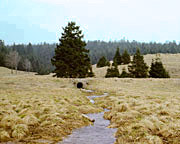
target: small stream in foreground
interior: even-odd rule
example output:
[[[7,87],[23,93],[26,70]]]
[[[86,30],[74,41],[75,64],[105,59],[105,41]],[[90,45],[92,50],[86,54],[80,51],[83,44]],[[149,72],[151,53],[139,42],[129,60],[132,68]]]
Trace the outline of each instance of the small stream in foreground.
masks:
[[[71,135],[70,135],[61,142],[57,144],[113,144],[115,141],[114,133],[116,132],[116,129],[108,128],[106,127],[110,124],[109,120],[106,120],[103,118],[104,112],[100,112],[102,113],[91,114],[87,114],[87,115],[90,119],[94,119],[95,121],[93,125],[88,126],[78,129],[74,130]],[[108,93],[104,93],[103,95],[98,96],[92,95],[94,96],[88,96],[89,99],[91,103],[94,103],[94,98],[100,97],[104,97],[108,95]],[[82,90],[88,92],[93,92],[90,90]],[[104,109],[104,111],[109,111],[106,109]]]

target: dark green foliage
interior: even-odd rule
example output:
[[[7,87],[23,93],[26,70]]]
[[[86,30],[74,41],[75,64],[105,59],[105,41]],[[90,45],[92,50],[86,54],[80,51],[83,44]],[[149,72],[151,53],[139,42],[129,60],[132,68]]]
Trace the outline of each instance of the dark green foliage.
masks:
[[[144,61],[144,58],[141,54],[139,48],[138,50],[137,48],[136,53],[133,57],[133,62],[132,60],[131,65],[128,66],[128,71],[130,72],[130,76],[134,78],[144,78],[148,77],[148,67]]]
[[[109,60],[108,62],[104,56],[102,56],[99,60],[97,64],[97,66],[98,68],[106,66],[110,66]]]
[[[115,55],[113,59],[113,65],[114,65],[115,61],[117,65],[121,65],[122,61],[121,54],[120,56],[119,48],[117,48]]]
[[[22,56],[18,64],[18,70],[25,71],[26,70],[24,65],[26,64],[24,64],[25,58],[23,57]]]
[[[105,76],[106,78],[115,77],[119,77],[119,71],[117,66],[115,63],[115,66],[113,66],[107,69],[107,72]]]
[[[129,64],[131,60],[130,57],[130,56],[126,49],[125,49],[123,53],[121,59],[122,57],[122,63],[125,64]]]
[[[122,72],[119,77],[120,78],[126,78],[130,77],[129,73],[127,73],[125,67],[124,69],[123,67]]]
[[[79,26],[76,26],[75,22],[69,22],[67,26],[64,28],[63,29],[62,37],[59,40],[60,42],[55,50],[55,55],[52,59],[51,61],[55,68],[54,72],[55,74],[54,76],[60,77],[73,78],[82,78],[92,75],[92,70],[89,55],[88,57],[89,50],[85,49],[86,43],[81,39],[84,37],[81,30]]]
[[[150,71],[149,70],[150,77],[155,78],[170,78],[170,77],[168,73],[165,69],[160,59],[158,58],[156,58],[154,62],[154,60],[152,60]]]
[[[109,61],[107,61],[107,66],[110,66],[111,65]]]
[[[86,48],[90,50],[90,55],[92,64],[96,64],[101,56],[103,55],[109,60],[113,60],[114,55],[116,52],[118,46],[119,48],[120,54],[122,54],[125,49],[127,50],[130,55],[134,55],[136,53],[136,49],[137,47],[140,48],[141,53],[143,54],[147,54],[166,53],[180,53],[180,44],[178,44],[174,41],[172,42],[160,43],[152,42],[148,43],[133,41],[131,42],[127,40],[119,40],[121,41],[117,41],[111,42],[113,41],[108,42],[102,41],[88,41],[87,44]]]
[[[124,52],[125,48],[130,55],[134,55],[136,51],[136,47],[139,47],[142,54],[146,54],[167,53],[180,53],[180,45],[173,41],[173,42],[160,43],[152,42],[148,43],[133,41],[132,42],[124,40],[120,40],[120,41],[111,42],[97,41],[88,41],[87,44],[86,49],[90,50],[89,54],[92,64],[97,64],[97,63],[102,56],[102,55],[106,57],[108,60],[113,60],[114,55],[116,52],[118,47],[121,54]],[[55,47],[56,49],[56,44],[41,43],[39,44],[33,44],[31,45],[33,49],[30,48],[30,44],[29,46],[24,44],[16,44],[9,46],[10,45],[5,45],[5,50],[6,48],[7,52],[13,49],[18,52],[21,57],[27,58],[31,61],[32,67],[31,71],[37,71],[42,64],[44,68],[45,66],[49,71],[53,71],[55,67],[51,64],[51,60],[54,55]],[[4,51],[2,55],[2,51],[0,49],[0,53],[1,57],[4,56]],[[3,59],[0,59],[0,60],[2,64]],[[39,66],[37,65],[36,64],[38,60]],[[29,57],[34,57],[34,61],[32,58]],[[33,54],[31,56],[30,52],[31,53]]]
[[[27,53],[29,56],[33,55],[33,48],[31,43],[30,42],[27,46]]]
[[[5,66],[5,61],[6,55],[8,51],[4,44],[4,43],[1,39],[0,42],[0,66]]]

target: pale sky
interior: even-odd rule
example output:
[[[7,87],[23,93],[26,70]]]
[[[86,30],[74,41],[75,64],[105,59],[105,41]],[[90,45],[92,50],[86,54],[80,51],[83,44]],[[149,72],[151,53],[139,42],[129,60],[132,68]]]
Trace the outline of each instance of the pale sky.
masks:
[[[180,0],[0,0],[0,39],[4,40],[6,44],[19,43],[26,43],[30,42],[35,43],[46,42],[51,43],[58,42],[58,40],[61,36],[62,31],[62,27],[65,27],[69,21],[75,21],[83,31],[85,41],[92,40],[117,41],[124,38],[131,41],[134,40],[142,42],[158,42],[175,41],[179,42],[180,38]]]

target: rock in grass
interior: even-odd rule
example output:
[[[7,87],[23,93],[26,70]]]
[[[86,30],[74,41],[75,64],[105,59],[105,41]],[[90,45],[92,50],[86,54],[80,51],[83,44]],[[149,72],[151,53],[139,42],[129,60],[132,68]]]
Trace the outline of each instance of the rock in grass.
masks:
[[[92,122],[95,122],[95,119],[91,119],[91,118],[84,114],[82,114],[82,118],[83,116],[86,120],[87,119]]]

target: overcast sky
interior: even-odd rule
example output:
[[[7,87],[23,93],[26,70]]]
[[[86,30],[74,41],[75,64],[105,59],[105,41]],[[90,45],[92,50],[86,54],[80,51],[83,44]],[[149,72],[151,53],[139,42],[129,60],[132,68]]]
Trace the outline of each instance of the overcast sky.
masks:
[[[47,42],[51,43],[58,42],[58,38],[61,38],[62,27],[66,26],[69,21],[75,21],[83,31],[85,40],[92,40],[117,41],[124,38],[131,41],[134,40],[142,42],[148,42],[152,41],[161,42],[171,41],[176,40],[178,43],[180,39],[180,0],[0,0],[0,39],[4,40],[6,44],[19,43],[26,43],[30,42],[34,43]]]

